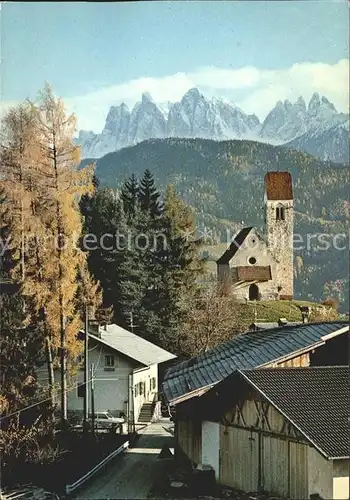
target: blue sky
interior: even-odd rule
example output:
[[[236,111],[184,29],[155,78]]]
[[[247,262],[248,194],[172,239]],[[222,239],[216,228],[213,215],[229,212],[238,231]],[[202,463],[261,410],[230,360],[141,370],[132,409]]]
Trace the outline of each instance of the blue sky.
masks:
[[[2,98],[6,103],[34,97],[46,80],[52,84],[56,92],[65,98],[69,107],[77,112],[80,126],[99,130],[109,106],[124,101],[131,106],[141,95],[142,91],[149,91],[156,100],[177,100],[190,86],[197,86],[206,94],[226,97],[250,112],[254,109],[262,117],[273,103],[282,98],[295,98],[302,93],[307,100],[313,91],[324,93],[341,109],[347,106],[348,10],[347,1],[234,1],[110,3],[70,3],[66,2],[48,3],[23,2],[3,3],[1,15],[2,57]]]

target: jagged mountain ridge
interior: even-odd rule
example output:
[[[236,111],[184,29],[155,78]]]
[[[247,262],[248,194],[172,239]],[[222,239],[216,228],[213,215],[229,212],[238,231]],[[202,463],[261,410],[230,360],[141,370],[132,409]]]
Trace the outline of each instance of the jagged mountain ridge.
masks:
[[[308,153],[318,157],[324,161],[334,161],[340,163],[348,163],[350,155],[349,144],[349,122],[345,122],[337,124],[326,130],[312,130],[308,132],[286,144],[290,148],[302,151],[307,151]]]
[[[247,114],[231,102],[216,98],[208,99],[195,88],[188,91],[179,102],[161,104],[155,103],[149,93],[144,93],[141,100],[130,110],[124,103],[110,108],[106,120],[105,126],[101,134],[81,130],[77,142],[82,148],[82,157],[98,158],[106,154],[141,142],[148,139],[173,137],[186,138],[200,138],[217,140],[238,139],[248,139],[277,144],[288,143],[311,132],[313,138],[311,142],[305,139],[299,143],[294,143],[293,147],[333,161],[342,161],[347,152],[344,140],[336,142],[324,136],[330,130],[337,126],[347,131],[349,116],[338,112],[332,103],[325,97],[315,93],[307,106],[303,98],[299,97],[295,103],[288,101],[278,101],[262,123],[255,114]],[[324,144],[331,144],[329,152],[324,150]],[[322,140],[316,139],[321,134]],[[318,144],[323,144],[318,149]]]

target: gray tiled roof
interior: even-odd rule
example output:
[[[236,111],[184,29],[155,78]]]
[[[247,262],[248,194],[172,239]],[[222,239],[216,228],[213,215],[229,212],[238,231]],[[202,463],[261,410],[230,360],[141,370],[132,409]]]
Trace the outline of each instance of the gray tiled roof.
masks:
[[[107,331],[102,328],[99,329],[99,336],[89,334],[89,336],[101,342],[111,348],[147,366],[158,363],[161,363],[176,358],[176,356],[169,352],[133,333],[115,324],[107,325]]]
[[[216,384],[238,369],[252,369],[257,368],[291,355],[295,352],[312,348],[319,343],[324,343],[322,337],[336,332],[344,327],[348,328],[348,322],[334,322],[297,325],[293,326],[284,326],[267,330],[241,334],[228,341],[221,344],[207,352],[172,367],[166,373],[163,385],[165,395],[169,402],[175,402],[181,398],[191,397],[190,392],[195,394],[202,389]]]
[[[344,458],[350,456],[349,427],[349,366],[329,366],[327,367],[292,368],[279,368],[242,371],[241,375],[272,403],[289,420],[328,458]]]

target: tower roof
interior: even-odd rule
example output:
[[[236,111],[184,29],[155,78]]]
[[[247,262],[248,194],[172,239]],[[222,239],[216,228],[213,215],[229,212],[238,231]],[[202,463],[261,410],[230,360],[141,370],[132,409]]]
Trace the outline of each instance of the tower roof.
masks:
[[[265,188],[266,196],[268,200],[293,200],[292,178],[289,172],[278,172],[268,172],[265,176]]]

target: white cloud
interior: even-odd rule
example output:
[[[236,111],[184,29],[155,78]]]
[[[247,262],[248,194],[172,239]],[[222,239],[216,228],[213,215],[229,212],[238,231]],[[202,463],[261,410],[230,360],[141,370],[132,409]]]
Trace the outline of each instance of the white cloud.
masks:
[[[118,85],[103,87],[99,90],[65,100],[69,110],[77,113],[79,128],[100,132],[103,127],[109,107],[124,102],[131,108],[141,97],[142,92],[149,92],[156,102],[175,101],[180,99],[189,88],[197,87],[207,96],[224,94],[228,98],[235,102],[245,111],[251,113],[255,112],[262,120],[278,100],[290,99],[294,101],[301,95],[308,101],[313,92],[318,92],[332,101],[339,111],[348,112],[349,100],[349,60],[343,59],[334,64],[316,63],[298,63],[288,68],[276,70],[267,70],[248,66],[236,69],[219,68],[212,66],[198,68],[190,73],[178,73],[160,78],[139,78]]]
[[[315,91],[326,96],[336,107],[340,111],[347,113],[349,108],[349,60],[343,59],[333,65],[321,63],[308,63],[296,64],[285,70],[265,70],[261,71],[259,81],[255,88],[242,99],[239,104],[247,112],[256,112],[260,118],[264,118],[276,101],[288,99],[294,101],[301,95],[307,102]]]

